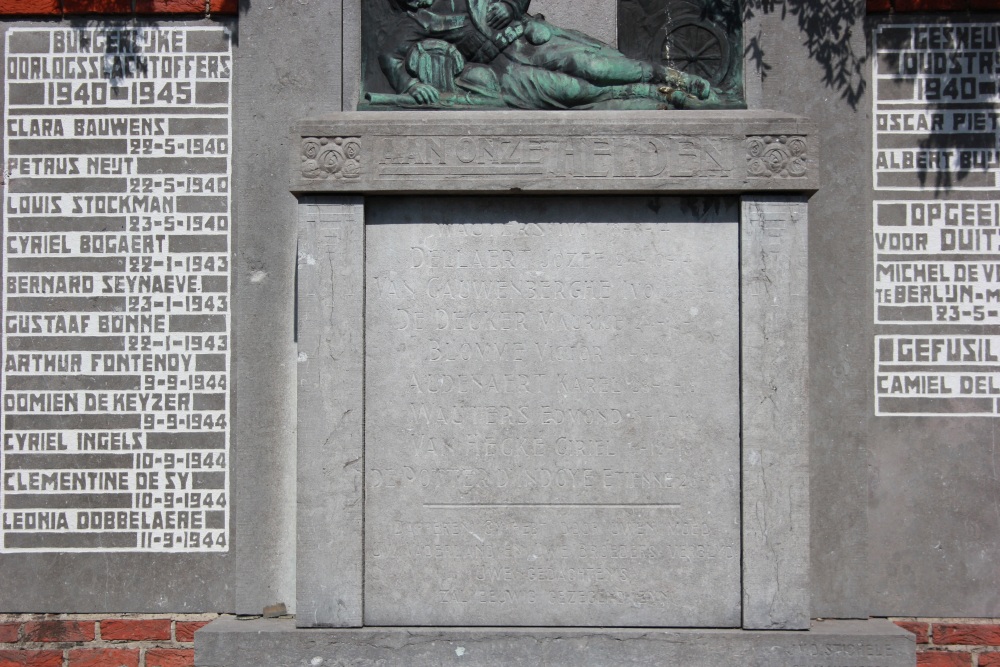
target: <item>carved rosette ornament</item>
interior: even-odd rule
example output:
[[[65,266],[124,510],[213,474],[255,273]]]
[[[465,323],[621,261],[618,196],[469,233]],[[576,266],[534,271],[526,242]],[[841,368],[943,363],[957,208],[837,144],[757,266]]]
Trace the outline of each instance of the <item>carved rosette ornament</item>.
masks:
[[[807,143],[805,137],[799,136],[755,136],[747,138],[747,174],[752,177],[775,178],[798,178],[805,177],[807,172]]]
[[[301,170],[304,177],[310,179],[356,179],[360,177],[361,171],[360,165],[361,145],[358,137],[346,137],[324,138],[308,137],[302,139],[301,160]]]

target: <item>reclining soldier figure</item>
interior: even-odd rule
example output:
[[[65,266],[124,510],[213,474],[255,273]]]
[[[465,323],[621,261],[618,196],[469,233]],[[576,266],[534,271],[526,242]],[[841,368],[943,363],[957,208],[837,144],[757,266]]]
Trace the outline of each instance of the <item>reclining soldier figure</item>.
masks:
[[[457,63],[459,71],[466,70],[455,82],[458,87],[503,106],[526,109],[611,108],[686,108],[707,106],[718,99],[706,80],[665,66],[627,57],[618,51],[578,31],[561,29],[527,13],[530,0],[390,0],[394,5],[385,29],[378,62],[396,93],[409,96],[418,105],[440,105],[442,78],[417,65],[428,62],[428,50],[438,61]]]

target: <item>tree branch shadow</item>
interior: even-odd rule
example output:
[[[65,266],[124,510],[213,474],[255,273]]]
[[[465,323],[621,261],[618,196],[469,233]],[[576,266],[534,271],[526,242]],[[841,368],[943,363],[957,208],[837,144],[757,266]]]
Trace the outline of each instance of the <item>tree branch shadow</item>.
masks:
[[[888,24],[876,32],[873,53],[879,73],[905,73],[897,79],[882,78],[878,82],[879,97],[889,100],[900,100],[922,105],[920,109],[896,108],[889,104],[877,104],[875,111],[874,157],[876,171],[891,175],[915,167],[916,180],[921,190],[932,191],[938,198],[957,190],[991,190],[995,181],[994,172],[1000,159],[1000,135],[997,130],[997,112],[990,101],[996,94],[996,84],[984,83],[993,91],[977,88],[968,97],[957,90],[951,95],[946,87],[935,96],[915,90],[917,67],[904,66],[900,59],[924,50],[912,44],[912,33],[909,26]],[[892,141],[898,133],[908,138],[902,143]],[[912,127],[899,127],[907,118]],[[983,124],[973,126],[973,117]],[[913,182],[902,184],[912,188]]]
[[[743,20],[747,22],[756,17],[780,12],[782,21],[792,16],[804,37],[803,45],[808,49],[810,58],[820,65],[823,71],[822,81],[825,86],[836,91],[853,109],[857,109],[867,90],[867,83],[863,73],[868,59],[866,53],[856,53],[851,45],[856,30],[863,29],[864,6],[854,0],[826,0],[822,3],[811,0],[743,0]],[[745,42],[745,55],[756,67],[762,78],[766,78],[769,67],[766,62],[767,58],[759,33]],[[709,0],[714,3],[725,0]]]

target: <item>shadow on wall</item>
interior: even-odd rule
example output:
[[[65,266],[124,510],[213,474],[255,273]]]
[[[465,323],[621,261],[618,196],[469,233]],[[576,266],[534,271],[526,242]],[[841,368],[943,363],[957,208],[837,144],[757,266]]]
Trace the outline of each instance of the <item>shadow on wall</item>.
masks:
[[[921,112],[900,113],[892,108],[876,109],[877,128],[875,137],[876,169],[892,170],[904,165],[893,165],[892,149],[904,149],[908,152],[923,156],[923,161],[914,157],[915,174],[921,189],[932,189],[938,195],[960,187],[991,190],[995,183],[994,171],[1000,161],[995,115],[996,111],[989,99],[996,97],[1000,83],[976,75],[985,73],[969,64],[965,75],[951,75],[941,68],[934,69],[935,75],[923,79],[923,92],[916,90],[918,74],[931,61],[921,57],[932,55],[943,60],[948,54],[943,50],[914,49],[909,24],[902,23],[892,26],[888,25],[876,38],[878,43],[873,46],[874,57],[879,58],[878,71],[906,73],[898,80],[880,79],[878,98],[892,100],[912,100],[922,107]],[[969,55],[969,49],[960,48],[956,52]],[[909,126],[902,125],[903,117],[909,117]],[[977,67],[985,66],[977,61]]]
[[[744,0],[743,18],[745,23],[759,15],[780,13],[782,21],[790,17],[796,20],[811,58],[823,68],[823,85],[836,91],[853,109],[857,109],[866,92],[866,81],[863,73],[868,58],[864,52],[856,53],[851,46],[855,30],[864,28],[865,4],[852,0]],[[768,55],[765,51],[761,34],[748,34],[745,39],[745,51],[749,61],[755,65],[759,77],[766,78],[771,67],[767,62]],[[707,0],[709,5],[725,3],[725,0]]]
[[[90,38],[87,30],[116,30],[132,28],[148,28],[155,29],[177,25],[175,20],[163,20],[154,15],[127,16],[111,19],[83,15],[67,17],[64,22],[73,29],[81,31],[79,38],[81,47],[88,47],[87,42]],[[106,59],[104,64],[103,75],[115,91],[127,83],[125,82],[136,75],[126,67],[117,66],[114,57],[123,54],[118,49],[121,43],[108,40],[105,44],[104,55]],[[231,17],[224,17],[225,36],[234,47],[239,47],[239,21],[225,19]],[[250,10],[251,0],[241,0],[239,7],[240,15]]]

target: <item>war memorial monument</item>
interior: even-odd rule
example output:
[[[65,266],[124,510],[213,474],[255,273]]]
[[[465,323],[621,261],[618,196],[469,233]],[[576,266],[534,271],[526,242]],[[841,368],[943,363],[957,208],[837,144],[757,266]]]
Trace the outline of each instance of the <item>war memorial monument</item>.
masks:
[[[10,11],[5,28],[0,614],[0,663],[169,667],[185,659],[201,667],[595,665],[910,667],[917,664],[914,628],[933,623],[934,633],[918,639],[922,664],[1000,665],[985,633],[946,646],[944,628],[983,628],[1000,615],[1000,519],[994,431],[1000,408],[1000,254],[998,224],[1000,21],[992,12],[906,14],[899,0],[877,15],[872,2],[810,0],[350,0],[206,2],[202,17],[143,10],[143,0],[75,13],[61,0],[57,18]],[[163,646],[116,635],[102,615],[169,626]],[[42,640],[31,623],[72,623],[92,631]],[[200,628],[192,641],[179,630],[190,614]]]

